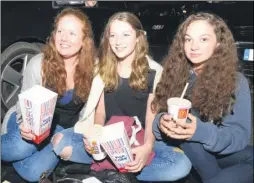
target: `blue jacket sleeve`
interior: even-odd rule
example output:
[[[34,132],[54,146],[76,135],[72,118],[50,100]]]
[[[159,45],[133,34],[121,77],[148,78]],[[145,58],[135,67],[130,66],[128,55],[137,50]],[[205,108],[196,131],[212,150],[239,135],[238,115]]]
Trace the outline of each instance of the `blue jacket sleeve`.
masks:
[[[162,132],[160,130],[158,124],[159,126],[159,122],[162,115],[165,114],[164,112],[162,113],[158,113],[155,117],[154,121],[153,122],[153,133],[156,139],[158,140],[162,140],[162,135],[161,134]]]
[[[207,151],[214,152],[221,154],[227,154],[236,152],[241,150],[247,146],[249,142],[251,134],[251,100],[250,91],[247,79],[243,75],[239,73],[238,82],[238,86],[236,89],[236,101],[234,105],[234,114],[230,114],[224,117],[222,125],[218,126],[208,122],[204,123],[199,119],[197,117],[197,126],[196,131],[190,141],[194,141],[202,143],[204,147]]]

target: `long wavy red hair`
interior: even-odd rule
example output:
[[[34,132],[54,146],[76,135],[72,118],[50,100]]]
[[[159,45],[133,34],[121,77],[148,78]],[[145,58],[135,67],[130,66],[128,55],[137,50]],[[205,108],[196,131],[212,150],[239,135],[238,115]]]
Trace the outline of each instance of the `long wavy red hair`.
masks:
[[[95,47],[93,33],[91,24],[88,17],[79,9],[73,8],[64,8],[56,17],[54,23],[54,29],[51,34],[51,35],[48,39],[43,51],[42,77],[42,81],[44,86],[52,89],[57,92],[59,96],[63,96],[65,91],[67,90],[66,86],[66,82],[67,74],[64,66],[64,62],[61,56],[56,49],[55,44],[55,35],[58,24],[61,18],[68,16],[73,16],[80,20],[83,25],[83,42],[81,50],[79,52],[78,60],[78,64],[76,65],[74,77],[75,94],[84,102],[87,100],[90,90],[93,77],[93,69],[95,57]]]
[[[202,119],[211,120],[215,122],[221,122],[223,116],[229,113],[236,86],[236,81],[238,62],[237,48],[231,31],[223,19],[213,14],[200,12],[189,16],[179,27],[172,44],[170,47],[168,55],[163,62],[164,64],[164,70],[160,81],[157,86],[154,102],[152,102],[152,109],[158,111],[167,111],[167,106],[166,102],[169,97],[180,97],[185,85],[189,78],[192,67],[192,63],[186,58],[184,51],[184,36],[188,27],[192,22],[200,20],[205,20],[214,28],[214,32],[216,35],[217,40],[220,44],[214,51],[212,56],[206,61],[201,73],[198,76],[190,96],[185,96],[192,101],[193,108],[198,110]]]

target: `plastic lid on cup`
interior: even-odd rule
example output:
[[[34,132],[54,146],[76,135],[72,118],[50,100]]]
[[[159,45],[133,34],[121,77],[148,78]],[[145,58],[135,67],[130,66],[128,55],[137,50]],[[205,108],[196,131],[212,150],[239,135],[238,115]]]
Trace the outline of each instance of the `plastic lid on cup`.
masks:
[[[192,105],[190,101],[186,99],[184,99],[177,97],[172,97],[174,98],[169,98],[167,101],[167,105],[170,105],[183,106],[191,108]]]
[[[97,137],[95,136],[100,136],[102,132],[102,125],[97,124],[91,125],[90,125],[86,127],[88,128],[84,129],[84,135],[86,138]]]

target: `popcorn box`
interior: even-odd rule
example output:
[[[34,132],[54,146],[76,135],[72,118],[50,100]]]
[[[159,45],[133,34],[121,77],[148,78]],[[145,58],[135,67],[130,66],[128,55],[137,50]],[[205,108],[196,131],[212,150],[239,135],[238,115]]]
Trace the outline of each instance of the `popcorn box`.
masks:
[[[18,95],[22,116],[22,117],[24,124],[31,128],[31,132],[36,136],[33,140],[36,144],[40,143],[49,136],[56,103],[58,94],[47,89],[39,85],[35,85],[35,86],[25,91]]]
[[[116,123],[110,125],[104,126],[102,134],[100,140],[101,144],[108,155],[117,168],[120,172],[127,172],[124,168],[126,163],[133,161],[133,156],[131,152],[131,148],[129,143],[129,139],[127,135],[124,125],[123,121]]]

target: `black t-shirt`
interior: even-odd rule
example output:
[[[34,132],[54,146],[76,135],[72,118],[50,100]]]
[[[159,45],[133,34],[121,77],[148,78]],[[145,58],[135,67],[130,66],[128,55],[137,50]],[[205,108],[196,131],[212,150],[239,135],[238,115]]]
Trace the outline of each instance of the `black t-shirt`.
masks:
[[[79,114],[82,109],[84,106],[84,102],[81,101],[77,95],[76,97],[75,90],[68,90],[62,98],[58,98],[56,104],[53,121],[55,125],[57,124],[61,126],[66,129],[66,128],[70,128],[74,126],[75,124],[79,119]]]
[[[111,117],[112,116],[116,115],[119,116],[137,116],[141,122],[144,129],[145,127],[145,122],[147,103],[148,98],[149,94],[153,92],[154,76],[155,78],[156,71],[152,70],[150,70],[148,74],[148,87],[146,90],[142,90],[138,91],[131,88],[128,82],[128,78],[120,78],[120,83],[118,87],[115,91],[111,92],[104,92],[104,99],[106,118],[106,123]]]

